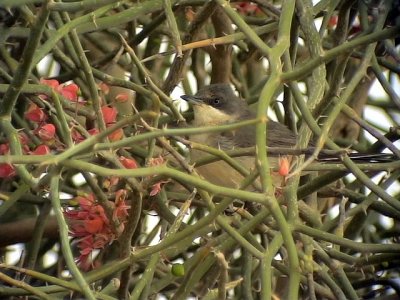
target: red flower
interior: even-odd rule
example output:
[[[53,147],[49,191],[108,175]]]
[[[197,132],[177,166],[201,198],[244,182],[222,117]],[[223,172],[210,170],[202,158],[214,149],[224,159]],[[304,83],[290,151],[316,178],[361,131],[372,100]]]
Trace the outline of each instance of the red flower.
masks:
[[[79,86],[74,83],[61,85],[60,84],[57,80],[53,79],[51,79],[47,80],[42,78],[40,82],[51,87],[57,92],[67,99],[74,102],[78,102],[78,98]]]
[[[72,128],[71,131],[71,135],[72,139],[74,142],[79,143],[85,140],[86,139],[76,128]],[[99,130],[97,128],[93,128],[89,130],[88,129],[88,133],[93,136],[99,133]]]
[[[83,141],[84,140],[86,139],[84,137],[77,129],[73,128],[71,130],[71,136],[73,141],[77,143],[79,143]]]
[[[35,155],[45,155],[50,153],[50,148],[46,145],[43,144],[39,145],[34,151],[30,152]]]
[[[130,206],[126,205],[126,203],[125,201],[127,196],[127,192],[125,189],[121,189],[117,191],[115,197],[115,206],[114,215],[113,217],[118,219],[121,220],[125,220],[125,219],[128,215],[128,209],[130,209]]]
[[[331,17],[328,22],[328,26],[331,28],[333,28],[337,25],[338,21],[338,17],[339,16],[335,15]]]
[[[21,132],[18,134],[20,142],[22,145],[26,145],[28,144],[30,140],[28,136],[23,132]]]
[[[30,149],[28,144],[30,141],[29,137],[23,132],[21,132],[17,135],[19,136],[20,143],[22,147],[23,153],[29,153]]]
[[[115,107],[104,106],[101,108],[102,112],[104,121],[106,125],[113,124],[111,123],[115,123],[118,112]]]
[[[102,231],[104,225],[104,221],[100,218],[96,217],[96,218],[90,220],[86,220],[84,223],[84,227],[87,233],[93,234],[98,233]]]
[[[91,254],[93,250],[103,248],[117,238],[116,234],[111,229],[109,220],[105,214],[103,207],[97,203],[93,194],[82,196],[77,196],[75,199],[79,206],[75,209],[68,209],[63,212],[68,221],[71,232],[71,236],[77,238],[77,246],[80,251],[80,256],[76,259],[82,270],[88,270],[93,267],[92,263]],[[124,224],[128,215],[127,210],[130,207],[126,205],[125,200],[127,194],[126,190],[119,190],[116,194],[115,202],[111,202],[114,206],[113,218],[117,219],[121,225],[118,229],[118,233],[123,232]]]
[[[42,79],[44,78],[40,79],[40,83],[42,83],[51,87],[54,89],[57,89],[59,86],[60,85],[58,81],[54,79]]]
[[[94,249],[93,244],[93,238],[92,236],[88,236],[79,240],[77,247],[80,249],[80,255],[77,260],[77,262],[81,269],[85,271],[89,271],[91,267],[91,254]]]
[[[162,189],[162,185],[168,182],[168,180],[162,180],[164,181],[160,181],[152,185],[152,188],[149,194],[150,196],[154,196],[158,194],[161,190]]]
[[[42,141],[49,141],[53,140],[55,136],[56,130],[55,126],[52,124],[45,124],[37,130],[37,133],[39,137],[40,137]]]
[[[119,183],[120,179],[120,177],[116,176],[112,176],[109,178],[110,186],[115,186]]]
[[[45,121],[47,118],[47,116],[45,112],[35,104],[34,103],[30,103],[30,104],[27,111],[25,113],[25,118],[33,122],[39,123]]]
[[[109,140],[113,142],[114,141],[116,141],[121,140],[124,134],[123,129],[121,128],[119,128],[108,135]]]
[[[78,101],[78,98],[79,86],[73,83],[71,84],[61,86],[57,89],[60,94],[67,99],[71,101],[76,102]]]
[[[21,132],[18,135],[23,152],[24,154],[29,153],[29,144],[28,146],[29,139],[25,133]],[[10,152],[10,148],[8,143],[3,143],[5,144],[0,144],[0,155],[9,154]]]
[[[9,153],[9,144],[7,143],[3,143],[5,144],[0,144],[0,155],[3,155]]]
[[[97,135],[99,133],[99,129],[97,128],[93,128],[89,130],[88,129],[88,133],[93,136],[93,135]]]
[[[132,158],[127,158],[123,156],[122,156],[118,158],[120,159],[119,160],[124,167],[128,169],[136,169],[138,166],[136,161]]]
[[[163,157],[161,156],[159,156],[155,158],[150,158],[149,161],[149,166],[158,166],[164,163],[165,161]]]
[[[256,14],[261,12],[261,11],[257,4],[250,2],[238,2],[240,3],[236,4],[236,8],[238,11],[240,13],[244,15],[251,15]]]
[[[97,234],[95,237],[93,245],[95,249],[101,249],[105,247],[106,245],[110,243],[110,241],[108,237],[106,235],[102,234]]]
[[[119,182],[120,178],[117,176],[111,176],[109,177],[104,179],[102,183],[102,187],[107,190],[110,191],[111,188],[116,186]]]
[[[163,180],[165,181],[160,181],[152,185],[152,186],[151,190],[149,194],[150,196],[154,196],[158,194],[161,191],[162,185],[168,182],[168,180]],[[162,165],[165,161],[163,157],[161,156],[158,157],[149,159],[149,166],[157,166]]]
[[[104,94],[105,95],[109,94],[110,90],[109,84],[108,86],[106,83],[102,82],[99,84],[99,88]]]
[[[75,199],[79,204],[81,208],[81,209],[86,211],[91,209],[91,207],[95,205],[95,199],[94,194],[88,194],[90,195],[81,196],[77,196]]]
[[[5,163],[1,163],[3,164],[0,164],[0,178],[10,178],[15,176],[16,174],[16,172],[14,166],[10,164]]]
[[[115,101],[120,103],[125,102],[127,102],[129,98],[129,95],[126,93],[121,93],[117,95],[116,94]]]
[[[278,171],[279,175],[285,177],[289,174],[290,168],[290,163],[288,157],[284,156],[286,157],[283,157],[279,158],[278,167],[279,168]]]

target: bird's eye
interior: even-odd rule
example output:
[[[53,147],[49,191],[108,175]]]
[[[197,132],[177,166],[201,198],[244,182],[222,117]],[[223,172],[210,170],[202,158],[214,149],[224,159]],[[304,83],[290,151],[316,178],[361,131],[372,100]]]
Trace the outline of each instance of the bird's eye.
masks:
[[[210,105],[214,106],[215,107],[219,107],[221,103],[221,99],[219,98],[213,98],[211,99],[210,100]]]

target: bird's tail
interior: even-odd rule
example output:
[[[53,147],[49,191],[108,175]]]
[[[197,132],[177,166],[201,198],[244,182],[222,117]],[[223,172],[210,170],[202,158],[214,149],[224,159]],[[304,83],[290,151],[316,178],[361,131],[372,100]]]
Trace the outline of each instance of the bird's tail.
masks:
[[[400,158],[393,154],[387,153],[376,153],[372,154],[364,153],[351,153],[347,155],[350,156],[348,157],[357,162],[374,163],[380,163],[391,162],[399,160]],[[317,161],[322,162],[339,162],[342,160],[340,156],[324,153],[320,153],[320,154],[317,159]]]

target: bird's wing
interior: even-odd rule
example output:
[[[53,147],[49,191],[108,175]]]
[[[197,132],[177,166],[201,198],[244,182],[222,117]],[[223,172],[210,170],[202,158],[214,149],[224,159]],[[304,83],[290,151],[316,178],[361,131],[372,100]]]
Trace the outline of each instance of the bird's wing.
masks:
[[[241,148],[250,147],[254,146],[256,142],[255,126],[246,126],[235,130],[221,133],[220,136],[221,140],[224,140],[224,145],[223,149]],[[267,145],[270,147],[281,147],[288,148],[296,146],[297,139],[296,135],[284,125],[273,121],[269,121],[267,129]]]

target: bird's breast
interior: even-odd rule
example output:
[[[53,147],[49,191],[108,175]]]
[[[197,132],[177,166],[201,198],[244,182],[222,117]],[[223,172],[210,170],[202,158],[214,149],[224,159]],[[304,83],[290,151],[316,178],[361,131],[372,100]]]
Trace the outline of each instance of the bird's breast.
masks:
[[[211,183],[222,186],[232,188],[239,188],[245,178],[245,175],[240,173],[240,172],[223,160],[218,161],[209,163],[199,166],[195,166],[196,171],[205,179]],[[254,156],[243,156],[241,157],[236,157],[233,159],[246,169],[247,173],[254,171],[256,167],[256,161]],[[273,176],[273,182],[275,186],[280,185],[282,178],[277,178],[276,173],[271,170],[278,165],[278,157],[270,157],[269,161],[271,169],[269,175]],[[205,152],[198,150],[193,149],[191,152],[192,160],[195,161],[207,155]],[[255,186],[260,184],[258,179],[255,184],[249,190],[256,190]]]

